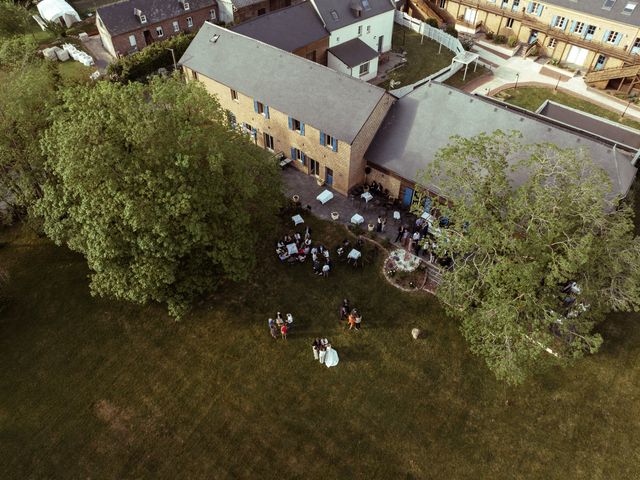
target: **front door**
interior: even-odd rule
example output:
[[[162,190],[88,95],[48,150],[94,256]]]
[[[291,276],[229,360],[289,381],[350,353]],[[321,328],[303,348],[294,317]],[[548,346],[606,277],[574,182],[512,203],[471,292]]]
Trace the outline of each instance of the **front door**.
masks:
[[[474,25],[477,13],[477,9],[467,8],[464,13],[464,21],[468,23]]]
[[[580,66],[584,65],[588,55],[589,50],[572,45],[570,49],[566,59],[566,63]]]
[[[528,42],[530,45],[536,42],[539,32],[535,30],[532,30]]]
[[[414,190],[408,187],[405,187],[403,196],[403,200],[402,203],[404,207],[407,207],[411,205],[413,196]]]
[[[333,170],[327,167],[325,169],[325,181],[326,185],[331,186],[333,182]]]
[[[144,30],[143,35],[147,46],[153,43],[153,38],[149,30]]]
[[[382,53],[384,44],[384,35],[380,35],[378,39],[378,53]]]
[[[599,55],[594,68],[596,71],[601,70],[602,70],[605,64],[606,60],[606,56],[605,56],[601,54]]]

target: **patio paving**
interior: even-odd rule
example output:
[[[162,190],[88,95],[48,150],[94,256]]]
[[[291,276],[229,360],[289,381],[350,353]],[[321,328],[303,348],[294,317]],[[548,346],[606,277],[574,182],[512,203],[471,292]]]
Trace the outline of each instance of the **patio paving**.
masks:
[[[304,174],[293,167],[288,167],[283,172],[283,178],[286,196],[290,198],[294,195],[298,195],[303,208],[311,207],[310,213],[320,218],[349,226],[352,215],[357,213],[364,217],[365,221],[361,226],[363,230],[367,230],[367,225],[372,224],[377,227],[377,219],[378,215],[388,218],[385,230],[376,234],[393,242],[397,234],[397,230],[401,222],[410,227],[414,225],[416,217],[405,209],[398,209],[402,219],[396,222],[393,218],[394,208],[389,209],[384,206],[384,199],[376,196],[367,204],[363,198],[351,196],[345,196],[326,186],[318,186],[315,177]],[[324,205],[315,198],[325,190],[330,190],[335,195]],[[337,212],[339,216],[338,220],[332,220],[331,212]],[[306,213],[302,213],[303,218]]]
[[[96,68],[102,73],[104,74],[109,64],[115,60],[115,59],[103,46],[99,35],[89,36],[83,43],[83,46],[94,59]]]

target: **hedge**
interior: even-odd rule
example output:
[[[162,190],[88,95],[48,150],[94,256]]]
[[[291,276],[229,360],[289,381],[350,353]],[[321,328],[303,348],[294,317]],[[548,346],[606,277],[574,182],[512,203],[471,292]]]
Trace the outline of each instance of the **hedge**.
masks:
[[[160,68],[169,68],[173,66],[173,60],[172,53],[169,49],[173,49],[176,61],[183,55],[196,33],[181,34],[166,40],[153,43],[142,50],[128,56],[122,57],[108,66],[108,74],[115,80],[125,83],[129,81],[144,80],[146,77],[155,72]]]

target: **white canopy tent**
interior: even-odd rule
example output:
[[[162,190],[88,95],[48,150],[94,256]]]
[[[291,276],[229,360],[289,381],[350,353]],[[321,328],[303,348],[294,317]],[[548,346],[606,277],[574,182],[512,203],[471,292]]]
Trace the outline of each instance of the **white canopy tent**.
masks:
[[[73,7],[63,0],[43,0],[37,4],[37,8],[41,17],[48,22],[59,22],[68,27],[70,27],[72,24],[81,20],[79,15]]]

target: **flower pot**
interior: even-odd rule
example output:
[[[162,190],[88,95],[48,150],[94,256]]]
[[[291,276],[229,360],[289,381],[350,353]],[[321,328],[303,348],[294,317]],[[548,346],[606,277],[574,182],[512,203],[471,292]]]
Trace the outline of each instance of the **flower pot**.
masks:
[[[339,217],[339,213],[337,212],[331,212],[331,216],[332,220],[337,221]]]
[[[373,232],[375,228],[375,225],[371,223],[369,223],[368,226],[368,231]]]
[[[295,194],[297,195],[293,195],[292,198],[293,202],[298,203],[300,199],[299,195]]]
[[[318,186],[323,186],[324,184],[324,180],[318,177],[316,179]]]

